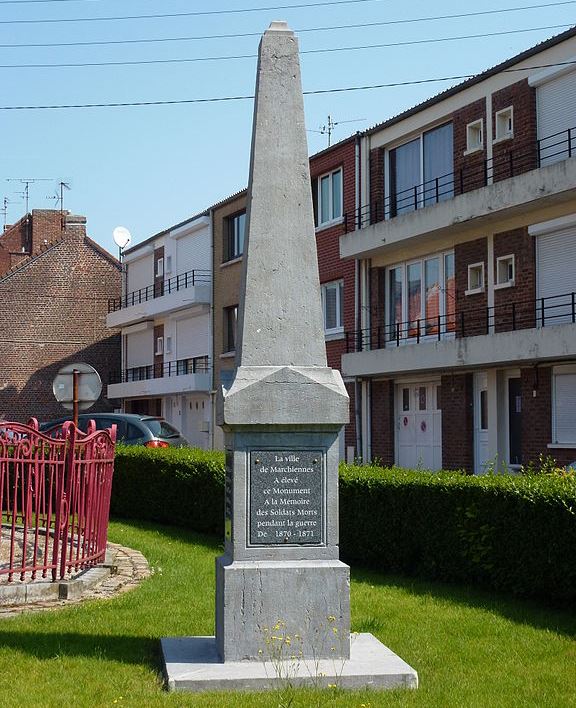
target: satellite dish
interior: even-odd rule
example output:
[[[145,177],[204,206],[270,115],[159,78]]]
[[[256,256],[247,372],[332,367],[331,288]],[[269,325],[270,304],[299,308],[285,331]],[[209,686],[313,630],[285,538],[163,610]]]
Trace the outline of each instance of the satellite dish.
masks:
[[[56,399],[66,410],[73,410],[74,405],[73,384],[73,372],[78,371],[78,410],[85,410],[91,407],[99,398],[102,390],[102,383],[99,374],[93,367],[85,363],[79,362],[66,365],[60,369],[53,382],[53,392]]]
[[[116,226],[113,231],[113,239],[116,244],[120,249],[124,249],[131,241],[131,235],[128,229],[122,226]]]

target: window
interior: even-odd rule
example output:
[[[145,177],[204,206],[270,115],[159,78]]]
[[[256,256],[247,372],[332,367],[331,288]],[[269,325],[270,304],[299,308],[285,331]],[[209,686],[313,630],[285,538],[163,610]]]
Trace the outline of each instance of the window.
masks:
[[[481,119],[467,125],[466,129],[467,143],[467,148],[466,153],[479,150],[483,148],[483,120]]]
[[[230,352],[235,351],[236,345],[237,322],[238,310],[238,305],[224,308],[224,352]]]
[[[468,288],[465,293],[467,295],[483,292],[484,288],[484,263],[479,263],[468,265]]]
[[[498,257],[496,261],[496,288],[513,286],[515,282],[515,262],[514,255],[506,255],[508,256]]]
[[[403,388],[402,391],[402,408],[403,412],[408,412],[410,409],[410,389],[408,388]]]
[[[497,112],[495,115],[495,140],[505,140],[513,137],[513,107],[512,106]]]
[[[316,201],[316,226],[329,223],[341,218],[343,214],[342,175],[342,169],[338,169],[327,174],[321,176],[316,180],[317,184],[314,189]]]
[[[246,211],[243,211],[227,218],[225,222],[224,262],[238,258],[243,255],[246,221]]]
[[[576,443],[576,369],[573,367],[566,367],[565,369],[553,374],[553,443],[558,445],[563,443],[572,445]]]
[[[453,127],[451,122],[423,133],[417,138],[390,151],[389,156],[390,188],[390,215],[394,216],[412,211],[423,206],[440,202],[453,197]]]
[[[156,339],[156,343],[155,354],[158,355],[162,355],[164,352],[164,338],[162,337],[157,337]]]
[[[437,338],[440,334],[455,331],[455,300],[454,253],[444,253],[389,268],[387,272],[387,289],[388,299],[387,310],[388,340],[391,341],[434,334]]]
[[[172,336],[167,336],[165,342],[164,353],[171,353],[172,343]]]
[[[173,256],[170,255],[166,256],[165,268],[165,272],[167,273],[171,273],[172,269],[172,257]]]
[[[158,258],[156,262],[156,274],[155,272],[156,277],[162,277],[164,274],[164,258]]]
[[[325,334],[330,334],[343,332],[343,299],[344,285],[343,281],[334,281],[334,282],[323,284],[321,288],[322,305],[323,309]]]

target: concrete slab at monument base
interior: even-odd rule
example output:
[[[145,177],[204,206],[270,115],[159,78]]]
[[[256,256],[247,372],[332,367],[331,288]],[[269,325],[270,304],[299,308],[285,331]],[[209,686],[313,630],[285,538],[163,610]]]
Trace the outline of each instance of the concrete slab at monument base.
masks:
[[[285,660],[280,671],[271,661],[220,661],[214,637],[189,637],[163,638],[161,642],[165,676],[169,691],[201,692],[206,691],[258,691],[271,690],[280,687],[288,681],[295,686],[326,687],[335,685],[344,689],[385,689],[418,687],[418,676],[415,670],[369,633],[350,635],[350,659],[337,661]]]

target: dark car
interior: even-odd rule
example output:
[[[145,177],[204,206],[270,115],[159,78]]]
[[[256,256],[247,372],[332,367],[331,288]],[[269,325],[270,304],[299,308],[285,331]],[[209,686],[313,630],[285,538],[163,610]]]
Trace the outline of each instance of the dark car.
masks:
[[[98,429],[109,429],[114,423],[117,427],[117,441],[127,445],[143,445],[154,448],[163,447],[183,447],[189,444],[177,429],[161,418],[147,415],[120,413],[87,413],[78,415],[78,427],[85,433],[87,429],[88,421],[94,420]],[[55,427],[71,419],[70,416],[59,419],[41,423],[39,427],[42,432],[46,432]]]

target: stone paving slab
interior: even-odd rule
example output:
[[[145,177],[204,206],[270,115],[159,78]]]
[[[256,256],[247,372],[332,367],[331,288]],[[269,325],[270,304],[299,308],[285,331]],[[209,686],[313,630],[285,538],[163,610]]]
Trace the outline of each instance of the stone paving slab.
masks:
[[[63,607],[90,599],[107,599],[137,587],[143,579],[150,576],[152,572],[146,559],[140,552],[117,544],[108,543],[106,563],[87,570],[74,579],[60,582],[37,581],[0,587],[0,619],[15,616],[23,612],[48,610]]]

